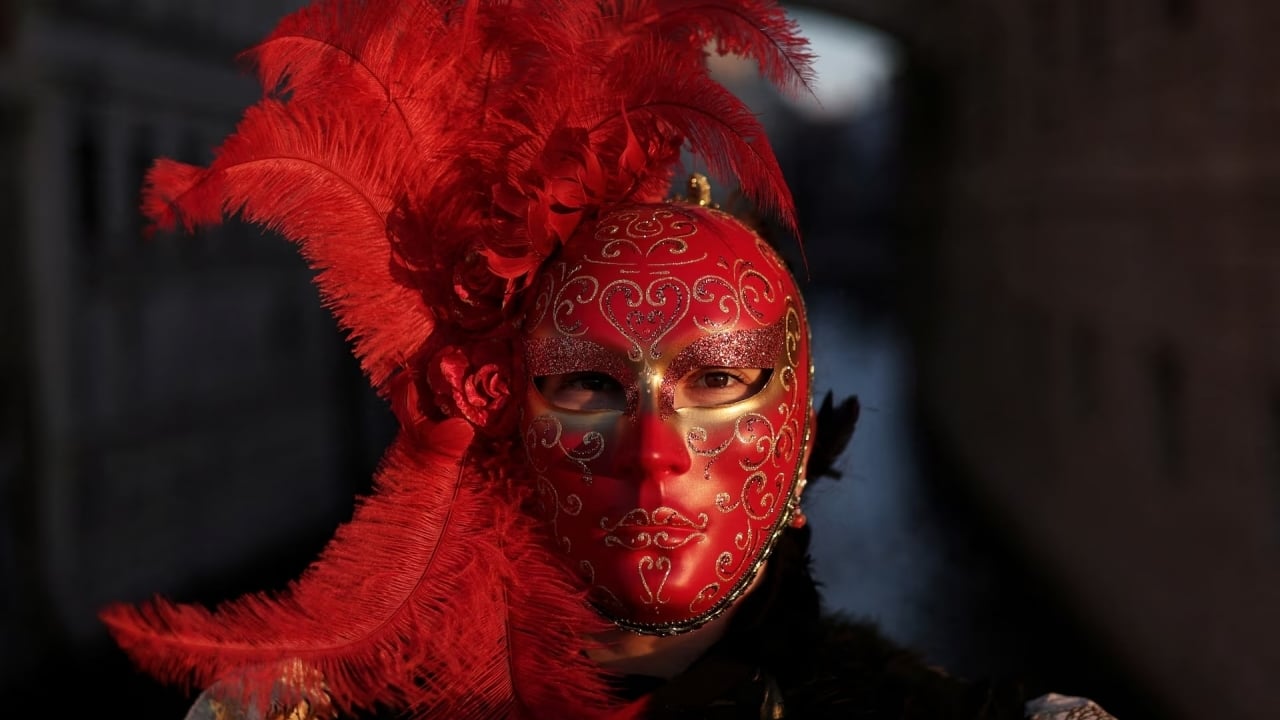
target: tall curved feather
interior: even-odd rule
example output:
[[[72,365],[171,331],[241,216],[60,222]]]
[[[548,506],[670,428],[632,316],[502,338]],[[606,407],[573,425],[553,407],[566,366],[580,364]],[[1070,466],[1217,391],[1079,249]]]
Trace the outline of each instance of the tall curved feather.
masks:
[[[287,16],[266,39],[242,55],[256,66],[260,82],[267,94],[298,104],[330,105],[335,97],[385,103],[385,112],[397,117],[411,144],[430,141],[431,130],[440,130],[439,108],[457,107],[458,95],[473,92],[466,85],[455,82],[459,75],[475,72],[469,50],[476,43],[473,34],[445,24],[449,4],[420,0],[397,3],[366,3],[361,0],[327,0]],[[432,89],[428,103],[414,96],[415,89]],[[474,4],[465,8],[469,17],[475,14]]]
[[[118,642],[147,671],[166,681],[204,686],[245,669],[299,660],[320,671],[339,705],[360,708],[378,699],[366,682],[382,675],[410,683],[418,670],[411,664],[423,646],[417,634],[433,620],[414,616],[419,609],[432,609],[420,593],[451,595],[469,590],[469,580],[479,580],[466,539],[488,527],[490,515],[476,499],[473,487],[469,496],[462,460],[472,432],[459,420],[437,427],[433,452],[411,451],[402,441],[392,448],[379,474],[377,491],[358,507],[351,522],[342,527],[317,562],[280,596],[249,595],[209,611],[194,605],[174,605],[159,599],[137,608],[115,605],[101,615]],[[262,698],[271,688],[245,687],[246,692]],[[396,685],[388,689],[406,694],[410,689]]]
[[[681,37],[695,37],[703,44],[714,43],[717,52],[737,54],[755,60],[763,77],[780,90],[791,95],[812,94],[813,75],[811,54],[806,39],[799,34],[797,25],[777,3],[764,0],[633,0],[618,4],[626,6],[622,13],[627,24],[648,27],[650,33],[676,42]]]
[[[388,277],[395,260],[386,236],[386,219],[399,193],[403,166],[387,148],[396,146],[395,124],[375,106],[348,105],[340,109],[314,110],[268,99],[249,109],[235,132],[221,147],[209,169],[197,172],[171,163],[158,163],[149,175],[143,206],[161,229],[219,222],[223,216],[237,213],[294,241],[318,274],[316,279],[322,294],[342,326],[351,332],[356,352],[375,387],[381,387],[407,354],[430,334],[434,322],[417,291]]]
[[[500,503],[465,458],[473,434],[463,421],[449,421],[433,430],[433,450],[397,442],[379,473],[377,492],[364,500],[313,565],[279,596],[249,595],[210,610],[156,599],[139,606],[113,605],[100,614],[119,645],[146,671],[165,681],[199,689],[217,683],[240,699],[265,699],[278,689],[279,669],[298,662],[320,675],[335,706],[350,712],[388,704],[431,717],[489,718],[494,707],[514,708],[521,701],[543,710],[607,707],[607,692],[585,657],[570,650],[581,642],[574,633],[599,623],[576,590],[542,553],[541,534],[509,503]],[[567,672],[584,684],[539,690],[532,673]],[[540,647],[522,649],[523,667],[510,667],[512,622],[521,638],[539,636]],[[473,679],[463,687],[455,683],[459,675]]]
[[[713,175],[723,178],[739,178],[743,194],[764,209],[777,214],[783,226],[792,232],[796,230],[793,200],[762,125],[750,109],[725,88],[707,77],[697,75],[679,79],[637,77],[633,89],[633,100],[626,107],[626,116],[632,119],[649,117],[673,127],[686,139],[691,150],[706,161]],[[603,129],[624,119],[615,113],[598,121],[594,129]],[[646,67],[645,62],[637,62],[638,69]]]

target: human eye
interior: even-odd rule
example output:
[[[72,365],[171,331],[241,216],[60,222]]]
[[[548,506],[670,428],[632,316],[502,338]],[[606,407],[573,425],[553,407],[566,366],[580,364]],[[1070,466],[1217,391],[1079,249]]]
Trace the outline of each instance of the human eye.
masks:
[[[770,370],[759,368],[735,368],[711,367],[694,370],[681,379],[677,387],[675,397],[675,407],[714,407],[731,404],[747,399],[760,391],[768,380]]]
[[[619,381],[606,373],[589,371],[582,371],[535,377],[534,382],[539,391],[552,405],[563,409],[584,411],[597,410],[624,410],[626,403],[625,390]]]

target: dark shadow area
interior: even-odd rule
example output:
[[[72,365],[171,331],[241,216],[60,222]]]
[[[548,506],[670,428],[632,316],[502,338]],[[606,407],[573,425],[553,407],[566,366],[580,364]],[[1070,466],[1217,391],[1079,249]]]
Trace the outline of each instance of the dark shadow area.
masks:
[[[976,486],[971,474],[926,417],[917,413],[918,426],[914,440],[924,477],[924,498],[930,517],[945,540],[941,550],[951,567],[951,580],[937,589],[951,600],[962,599],[964,622],[956,620],[949,646],[958,651],[957,671],[1015,679],[1025,684],[1034,696],[1050,692],[1091,698],[1120,720],[1172,720],[1178,717],[1163,699],[1140,683],[1132,667],[1120,660],[1117,652],[1070,600],[1072,588],[1042,564],[1019,540],[1005,518],[971,490]]]

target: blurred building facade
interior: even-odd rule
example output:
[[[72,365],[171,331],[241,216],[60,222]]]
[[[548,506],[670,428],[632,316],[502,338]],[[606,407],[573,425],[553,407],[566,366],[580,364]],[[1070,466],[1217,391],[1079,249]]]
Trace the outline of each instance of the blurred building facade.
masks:
[[[5,321],[0,363],[4,408],[0,469],[0,646],[0,686],[21,682],[31,669],[106,641],[95,614],[107,602],[141,599],[155,592],[184,598],[219,577],[263,563],[264,551],[299,557],[298,569],[315,548],[291,549],[350,510],[335,501],[349,494],[349,463],[358,462],[359,396],[346,348],[315,296],[308,269],[289,245],[246,228],[228,227],[190,237],[143,237],[138,201],[143,172],[159,154],[201,163],[259,93],[255,78],[239,72],[229,59],[258,38],[297,2],[143,2],[119,0],[11,1],[4,4],[4,43],[0,56],[0,201],[6,238],[0,250],[0,307]]]
[[[1185,718],[1274,718],[1273,676],[1280,663],[1280,246],[1280,102],[1274,88],[1280,57],[1271,38],[1280,24],[1280,5],[1260,2],[1024,0],[834,0],[810,3],[886,28],[910,49],[912,109],[903,144],[912,155],[899,221],[907,243],[903,260],[923,415],[939,442],[967,468],[976,492],[1007,519],[1012,532],[1104,633],[1122,660]]]

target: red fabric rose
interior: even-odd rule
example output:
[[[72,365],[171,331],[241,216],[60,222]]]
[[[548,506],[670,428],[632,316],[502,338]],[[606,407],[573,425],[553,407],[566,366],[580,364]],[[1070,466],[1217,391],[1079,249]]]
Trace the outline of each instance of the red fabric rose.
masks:
[[[450,301],[452,320],[461,327],[471,331],[480,332],[490,330],[503,319],[505,302],[511,283],[492,271],[485,256],[478,249],[470,252],[454,266],[452,288],[453,292]]]
[[[430,392],[426,387],[428,378],[409,368],[402,368],[388,381],[388,398],[390,407],[404,434],[413,445],[424,448],[433,442],[433,435],[438,422],[447,419],[448,416],[429,406],[423,404],[422,392],[426,391],[429,398]]]
[[[428,363],[428,381],[437,406],[448,416],[460,416],[491,434],[499,434],[505,431],[513,419],[511,398],[516,359],[510,343],[496,340],[478,342],[469,346],[449,345],[436,352]]]
[[[492,220],[494,226],[481,254],[486,258],[490,271],[506,280],[514,280],[534,271],[554,249],[553,241],[545,231],[546,205],[535,190],[526,190],[514,184],[499,184],[492,188],[496,209],[502,211]]]
[[[550,135],[535,167],[536,176],[543,179],[543,189],[554,210],[561,212],[579,211],[590,205],[598,203],[606,180],[590,136],[587,130],[580,128],[559,128]],[[560,236],[562,241],[568,237]]]
[[[599,159],[600,149],[596,147],[587,129],[561,127],[550,134],[530,169],[516,182],[492,187],[495,206],[508,216],[500,221],[507,232],[493,232],[493,237],[509,238],[505,247],[491,243],[483,252],[492,272],[508,280],[517,280],[535,271],[540,264],[575,233],[587,213],[598,205],[608,182]]]

